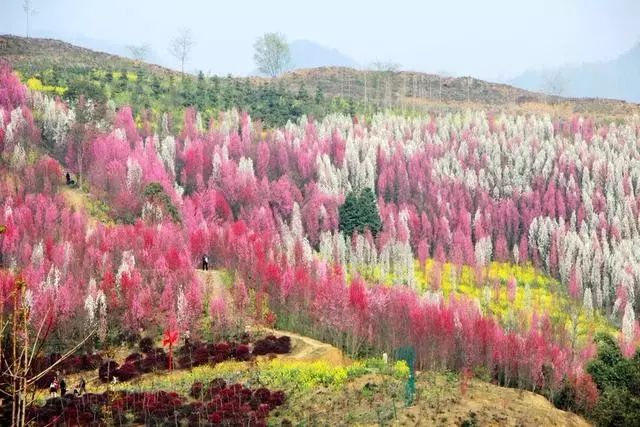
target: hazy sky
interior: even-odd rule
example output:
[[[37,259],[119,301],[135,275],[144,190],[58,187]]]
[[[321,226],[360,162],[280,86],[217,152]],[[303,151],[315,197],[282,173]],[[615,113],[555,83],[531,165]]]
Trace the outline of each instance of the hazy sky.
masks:
[[[31,35],[53,37],[69,40],[81,38],[95,39],[116,44],[149,43],[158,56],[168,58],[167,46],[179,27],[192,28],[195,42],[192,61],[186,68],[190,70],[200,69],[219,74],[246,74],[255,68],[252,61],[253,42],[260,34],[270,31],[283,32],[289,40],[306,39],[337,49],[364,65],[377,60],[392,60],[406,69],[467,75],[491,79],[513,76],[527,69],[609,59],[627,50],[640,40],[640,0],[509,0],[365,1],[327,0],[311,2],[288,0],[202,1],[190,0],[173,1],[153,0],[32,0],[39,13],[32,18]],[[25,34],[25,18],[21,0],[0,0],[0,33]]]

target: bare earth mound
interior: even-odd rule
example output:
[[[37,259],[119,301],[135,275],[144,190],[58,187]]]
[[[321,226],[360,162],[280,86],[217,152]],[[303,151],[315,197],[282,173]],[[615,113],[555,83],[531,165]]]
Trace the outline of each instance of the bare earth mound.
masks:
[[[445,398],[439,411],[433,397],[428,395],[428,383],[423,378],[418,380],[429,397],[422,399],[418,399],[415,406],[406,410],[399,418],[398,425],[434,425],[457,426],[465,421],[474,422],[481,426],[587,426],[591,425],[578,415],[557,409],[546,399],[542,396],[531,392],[501,387],[485,382],[473,380],[470,384],[465,396],[461,396],[460,389],[452,390],[452,395]]]
[[[530,392],[504,388],[480,381],[471,381],[464,398],[461,394],[458,381],[439,373],[425,372],[418,375],[416,386],[417,395],[414,404],[408,408],[404,406],[404,384],[381,375],[371,374],[350,381],[342,391],[325,388],[318,388],[296,398],[295,405],[289,405],[287,413],[281,415],[283,419],[292,420],[294,424],[328,426],[375,426],[382,425],[405,426],[566,426],[589,426],[590,424],[578,415],[559,410],[543,397]]]

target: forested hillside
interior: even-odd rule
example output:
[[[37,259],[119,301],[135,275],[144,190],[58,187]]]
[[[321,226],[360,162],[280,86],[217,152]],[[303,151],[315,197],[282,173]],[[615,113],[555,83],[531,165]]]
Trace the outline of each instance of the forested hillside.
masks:
[[[466,425],[482,422],[539,424],[551,421],[538,401],[530,419],[515,417],[526,405],[505,402],[506,421],[495,412],[496,400],[514,396],[497,385],[537,393],[558,407],[601,425],[634,425],[639,417],[640,327],[636,319],[640,305],[640,117],[621,113],[636,106],[620,103],[611,116],[570,114],[536,98],[537,113],[523,113],[507,101],[486,109],[460,99],[428,113],[401,103],[387,106],[382,95],[335,94],[336,87],[315,89],[315,95],[296,85],[297,71],[268,83],[243,79],[188,76],[123,60],[110,69],[89,51],[83,63],[63,65],[30,60],[27,47],[12,51],[12,38],[2,38],[16,65],[0,65],[0,306],[3,331],[1,389],[10,397],[2,408],[3,424],[17,415],[39,426],[60,423],[252,425],[307,423],[306,412],[340,414],[335,423],[375,424],[430,421]],[[64,375],[91,379],[92,393],[60,397],[41,392]],[[582,423],[582,418],[552,411],[559,425]],[[513,88],[487,86],[490,96],[512,97]],[[316,357],[302,345],[333,355]],[[352,412],[339,405],[342,399],[355,405]]]
[[[90,94],[93,98],[110,99],[118,106],[130,105],[134,110],[138,121],[142,114],[153,114],[156,121],[160,112],[170,111],[180,115],[185,106],[196,106],[205,119],[229,108],[239,108],[270,127],[283,125],[304,115],[320,118],[332,113],[370,115],[380,111],[392,110],[400,114],[416,114],[428,112],[447,113],[467,108],[520,113],[589,114],[595,119],[622,119],[627,115],[640,112],[639,105],[616,100],[567,98],[545,95],[508,86],[465,77],[456,78],[423,73],[388,70],[359,70],[341,67],[329,67],[294,70],[275,78],[216,76],[181,74],[175,71],[138,61],[93,51],[55,40],[0,36],[0,57],[10,61],[30,87],[74,101],[83,93]]]

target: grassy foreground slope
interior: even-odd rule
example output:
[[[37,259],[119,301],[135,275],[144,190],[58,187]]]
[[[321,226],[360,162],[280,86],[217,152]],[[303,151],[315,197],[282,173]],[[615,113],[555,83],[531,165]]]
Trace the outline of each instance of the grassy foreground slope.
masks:
[[[263,361],[249,368],[245,363],[225,362],[213,368],[205,367],[196,368],[191,372],[178,371],[173,373],[144,377],[136,382],[122,387],[131,390],[174,390],[187,394],[192,383],[196,380],[205,382],[214,378],[222,377],[228,381],[254,384],[286,390],[288,398],[284,406],[273,412],[270,421],[270,425],[279,425],[284,420],[289,420],[295,425],[324,425],[329,426],[358,425],[397,425],[412,426],[431,425],[454,426],[464,425],[537,426],[589,426],[587,422],[578,415],[557,409],[545,398],[531,392],[505,388],[474,379],[463,385],[466,380],[454,374],[427,372],[418,373],[416,381],[416,400],[414,405],[405,408],[403,397],[405,381],[397,378],[387,370],[381,372],[378,368],[367,367],[361,370],[331,365],[325,361],[281,362],[277,360]]]
[[[260,357],[254,362],[226,361],[213,366],[201,366],[188,370],[167,371],[145,374],[130,382],[115,384],[102,384],[89,376],[94,373],[80,373],[66,378],[73,385],[81,375],[92,379],[89,385],[90,392],[118,391],[151,392],[162,390],[173,391],[185,396],[189,395],[193,382],[205,383],[221,377],[229,384],[240,383],[255,387],[284,390],[287,396],[286,404],[271,413],[269,425],[281,425],[283,421],[298,425],[313,425],[332,426],[355,425],[366,426],[389,425],[417,426],[428,425],[453,426],[470,425],[531,426],[585,426],[590,425],[578,415],[557,409],[545,398],[532,392],[501,387],[490,383],[449,372],[418,372],[416,378],[416,400],[408,408],[404,401],[406,378],[406,364],[385,365],[380,358],[352,361],[343,357],[340,350],[328,344],[284,331],[267,330],[263,332],[289,335],[292,339],[292,350],[291,354],[272,357]],[[120,351],[114,357],[120,362],[126,352]]]

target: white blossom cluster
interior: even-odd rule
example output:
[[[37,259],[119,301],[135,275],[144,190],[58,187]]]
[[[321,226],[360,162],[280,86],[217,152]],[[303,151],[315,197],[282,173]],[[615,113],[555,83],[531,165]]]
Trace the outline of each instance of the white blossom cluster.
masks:
[[[50,291],[56,294],[60,286],[61,277],[61,273],[59,269],[53,264],[50,268],[45,280],[39,285],[42,291],[46,292]]]
[[[51,148],[64,146],[67,135],[75,122],[75,113],[73,109],[69,108],[40,92],[33,91],[30,92],[34,109],[42,118],[43,131],[42,134],[44,140],[49,144]]]
[[[169,124],[169,118],[168,113],[164,112],[161,117],[160,129],[161,135],[160,135],[163,139],[166,137],[170,135]]]
[[[314,253],[308,238],[303,233],[302,223],[300,209],[296,202],[294,203],[290,225],[280,220],[280,231],[279,235],[281,248],[286,260],[290,264],[294,264],[296,259],[296,245],[300,244],[302,251],[302,259],[304,263],[309,264],[313,261]]]
[[[184,325],[188,325],[189,316],[189,312],[188,303],[185,296],[184,291],[182,287],[180,287],[177,294],[176,305],[177,320],[178,324],[184,327]]]
[[[104,340],[106,337],[107,329],[107,310],[106,297],[102,290],[97,289],[95,278],[91,278],[89,284],[89,288],[85,299],[84,306],[87,313],[87,317],[89,326],[91,328],[98,326],[98,336],[100,340]]]
[[[351,132],[346,138],[344,161],[339,165],[334,165],[330,158],[327,154],[318,153],[315,160],[318,171],[318,185],[325,192],[329,194],[345,194],[352,191],[359,192],[365,187],[375,188],[376,172],[376,160],[377,146],[374,141],[363,138],[355,137]]]
[[[11,111],[9,123],[7,125],[5,131],[5,144],[19,144],[18,136],[22,130],[26,127],[27,123],[23,115],[22,108],[18,107]]]
[[[353,236],[354,243],[350,245],[343,245],[347,252],[346,253],[346,257],[350,266],[355,270],[361,270],[366,267],[376,265],[378,261],[378,256],[376,247],[374,243],[368,240],[361,234],[358,233]]]
[[[127,170],[126,185],[128,190],[132,192],[137,191],[140,187],[143,175],[142,167],[136,159],[129,157],[127,160]]]
[[[156,223],[161,223],[164,215],[161,207],[157,204],[148,201],[143,205],[141,215],[142,219],[146,222]]]
[[[348,245],[346,244],[344,236],[342,232],[333,232],[325,231],[320,234],[319,253],[321,258],[328,261],[333,261],[342,265],[347,265],[347,257]],[[375,245],[372,249],[375,250]]]
[[[70,264],[73,259],[73,252],[74,254],[73,246],[71,242],[67,240],[65,240],[64,245],[63,255],[63,259],[62,272],[66,275],[68,271],[69,267]]]
[[[116,274],[115,283],[116,281],[116,286],[119,291],[121,284],[122,275],[126,273],[131,273],[134,269],[136,264],[134,254],[132,250],[122,252],[122,256],[121,263]]]
[[[156,144],[157,149],[159,157],[162,161],[166,169],[170,174],[171,176],[175,177],[175,169],[176,147],[175,138],[170,135],[165,136],[167,137],[162,138],[158,144]],[[155,141],[159,138],[154,137]]]
[[[236,109],[232,109],[224,113],[220,125],[220,131],[224,134],[228,135],[233,132],[238,130],[240,122],[240,115]]]
[[[5,127],[4,123],[0,124],[0,126],[5,130],[4,141],[5,149],[10,155],[10,162],[13,167],[17,169],[23,168],[26,164],[27,158],[27,152],[25,146],[28,141],[20,137],[21,133],[26,129],[27,123],[23,115],[21,107],[18,107],[11,111],[9,123]],[[6,113],[4,111],[0,111],[0,122],[4,121],[3,118]]]
[[[31,262],[34,267],[39,267],[43,264],[44,258],[44,247],[43,242],[41,239],[37,244],[33,246],[32,251],[31,258]]]
[[[635,334],[635,314],[631,303],[627,303],[625,307],[624,314],[622,320],[622,336],[625,342],[630,343],[634,342]]]
[[[401,242],[393,238],[390,242],[383,246],[379,256],[379,267],[383,278],[390,274],[398,284],[405,284],[415,288],[414,259],[409,242]]]
[[[255,178],[254,168],[253,165],[253,160],[250,158],[244,157],[239,158],[238,170],[239,174],[249,179]]]
[[[196,124],[195,122],[197,132],[201,134],[204,132],[204,126],[202,116],[200,112],[198,111],[196,114]]]
[[[342,232],[324,232],[320,233],[319,252],[320,258],[347,266],[352,272],[379,271],[380,277],[384,280],[392,276],[397,283],[415,287],[414,258],[409,242],[403,242],[393,239],[385,244],[379,254],[374,242],[368,240],[361,234],[355,233],[352,239],[346,238]]]
[[[490,262],[492,254],[492,242],[490,237],[486,236],[476,242],[474,251],[476,262],[478,266],[486,266]]]

